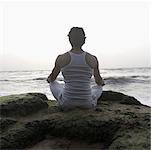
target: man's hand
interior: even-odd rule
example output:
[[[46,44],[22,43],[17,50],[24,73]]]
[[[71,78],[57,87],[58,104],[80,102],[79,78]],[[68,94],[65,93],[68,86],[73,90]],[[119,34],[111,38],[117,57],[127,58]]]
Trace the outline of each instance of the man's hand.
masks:
[[[46,81],[49,83],[51,82],[51,77],[49,75]]]
[[[105,84],[103,78],[101,81],[101,85],[104,86]]]
[[[95,80],[96,84],[100,86],[104,86],[105,85],[104,81],[100,75],[100,78],[96,79]]]

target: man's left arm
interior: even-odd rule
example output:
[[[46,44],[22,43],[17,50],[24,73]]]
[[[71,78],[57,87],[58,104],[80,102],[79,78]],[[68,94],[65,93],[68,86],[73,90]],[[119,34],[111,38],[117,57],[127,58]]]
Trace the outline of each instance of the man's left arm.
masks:
[[[60,72],[61,68],[60,66],[61,62],[61,55],[59,55],[56,60],[55,63],[55,65],[53,69],[51,74],[48,76],[47,81],[49,83],[55,81],[57,77]]]

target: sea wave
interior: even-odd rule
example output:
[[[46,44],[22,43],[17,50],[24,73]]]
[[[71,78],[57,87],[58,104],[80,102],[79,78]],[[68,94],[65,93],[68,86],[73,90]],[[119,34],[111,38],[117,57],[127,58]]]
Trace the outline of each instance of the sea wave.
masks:
[[[36,78],[31,79],[33,80],[46,80],[48,78],[43,77],[40,77]]]
[[[0,80],[1,81],[5,81],[3,82],[10,81],[10,80],[3,79],[5,80]]]
[[[141,83],[145,84],[150,82],[151,80],[149,80],[150,76],[124,76],[120,77],[112,77],[104,78],[106,84],[126,84],[137,83]]]
[[[32,79],[33,80],[44,80],[48,79],[44,77],[41,77]],[[57,77],[57,80],[62,81],[64,81],[63,77]]]
[[[147,75],[133,75],[128,77],[135,78],[146,78],[144,79],[148,78],[151,78],[151,76]]]
[[[123,84],[138,83],[147,83],[151,82],[151,76],[147,75],[133,75],[131,76],[116,76],[104,77],[105,83],[108,84]],[[23,82],[24,80],[24,82],[28,81],[26,82],[31,81],[46,81],[47,78],[45,77],[36,77],[38,78],[26,79],[4,79],[0,80],[0,82]],[[64,78],[62,77],[57,77],[57,80],[60,81],[64,81]],[[94,82],[94,78],[95,77],[91,78],[91,82]]]
[[[17,82],[30,81],[45,81],[48,79],[45,77],[37,77],[39,78],[25,79],[16,79],[18,80],[14,79],[4,79],[0,80],[0,82]],[[57,80],[62,81],[64,81],[63,77],[57,77]]]

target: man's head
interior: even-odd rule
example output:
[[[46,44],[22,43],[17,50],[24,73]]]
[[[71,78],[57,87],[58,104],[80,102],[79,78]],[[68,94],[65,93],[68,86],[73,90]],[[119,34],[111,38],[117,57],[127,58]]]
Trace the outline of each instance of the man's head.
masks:
[[[85,34],[85,33],[83,29],[83,28],[78,27],[75,27],[71,28],[71,29],[68,35],[70,43],[71,43],[72,47],[74,47],[78,48],[82,47],[82,46],[85,42],[85,37],[86,39]]]

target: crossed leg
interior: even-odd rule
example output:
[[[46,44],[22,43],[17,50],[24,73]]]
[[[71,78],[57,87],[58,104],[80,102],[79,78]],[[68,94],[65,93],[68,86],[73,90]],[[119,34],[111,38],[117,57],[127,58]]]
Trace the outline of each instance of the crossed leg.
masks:
[[[53,81],[55,82],[50,82],[49,85],[50,85],[50,89],[53,95],[57,101],[59,105],[59,106],[63,104],[63,102],[61,98],[64,86],[65,85],[60,83],[57,81]]]
[[[97,101],[100,97],[102,95],[103,89],[101,85],[100,86],[98,85],[94,85],[96,86],[92,86],[91,89],[92,99],[92,103],[93,107],[96,107],[97,105]]]
[[[62,98],[61,98],[64,86],[65,85],[58,82],[59,81],[55,81],[53,82],[52,82],[48,85],[50,85],[50,89],[53,95],[57,101],[59,105],[59,106],[63,104],[63,102]],[[93,107],[96,107],[98,98],[100,97],[103,91],[102,88],[102,86],[94,85],[96,86],[92,86],[91,89],[92,99],[92,103]]]

